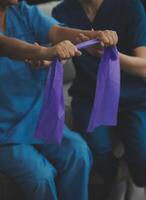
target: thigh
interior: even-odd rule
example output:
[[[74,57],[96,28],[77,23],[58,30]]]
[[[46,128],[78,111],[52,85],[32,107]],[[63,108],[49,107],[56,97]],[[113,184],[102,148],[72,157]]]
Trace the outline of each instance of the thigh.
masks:
[[[125,150],[125,158],[129,168],[131,175],[135,182],[138,186],[144,186],[146,183],[146,110],[144,107],[143,109],[139,109],[122,113],[120,114],[119,127],[120,136],[123,142]]]
[[[25,145],[19,144],[21,145],[1,145],[0,148],[0,171],[10,177],[15,181],[21,185],[22,185],[27,182],[36,181],[44,179],[50,175],[50,176],[54,176],[56,175],[56,171],[54,167],[32,146],[30,145]]]
[[[111,152],[112,150],[111,140],[110,137],[110,128],[106,126],[101,126],[97,128],[91,133],[87,133],[87,131],[86,131],[88,126],[90,114],[91,112],[91,104],[87,102],[76,100],[75,99],[72,103],[72,109],[73,119],[75,130],[79,131],[79,132],[85,139],[90,147],[93,153],[97,155],[98,153],[99,155],[106,152]]]
[[[51,161],[56,168],[60,171],[65,169],[69,164],[71,161],[72,163],[72,164],[79,158],[84,160],[89,166],[91,165],[92,157],[89,149],[86,143],[82,137],[78,134],[70,130],[65,126],[64,131],[64,136],[61,145],[53,145],[55,144],[49,145],[51,144],[47,145],[36,145],[36,147],[47,159]]]
[[[146,109],[139,109],[131,111],[121,113],[119,118],[119,122],[118,131],[120,134],[120,138],[122,139],[125,149],[125,155],[129,162],[137,161],[142,159],[146,159]]]

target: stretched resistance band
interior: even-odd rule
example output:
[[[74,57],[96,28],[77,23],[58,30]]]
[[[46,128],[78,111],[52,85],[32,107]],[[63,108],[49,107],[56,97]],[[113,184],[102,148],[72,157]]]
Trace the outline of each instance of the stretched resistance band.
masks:
[[[104,48],[104,52],[100,62],[99,69],[97,74],[97,78],[96,87],[95,97],[87,131],[91,132],[97,127],[101,125],[116,125],[117,121],[118,106],[119,102],[120,92],[120,66],[119,61],[118,52],[116,47]],[[55,57],[49,69],[49,71],[45,89],[43,102],[39,117],[38,124],[35,135],[38,138],[42,139],[44,142],[49,143],[60,144],[62,140],[63,135],[65,110],[64,107],[63,82],[63,66],[61,62]],[[96,40],[90,40],[76,45],[78,49],[84,49],[93,45],[99,44],[101,42],[95,39]]]

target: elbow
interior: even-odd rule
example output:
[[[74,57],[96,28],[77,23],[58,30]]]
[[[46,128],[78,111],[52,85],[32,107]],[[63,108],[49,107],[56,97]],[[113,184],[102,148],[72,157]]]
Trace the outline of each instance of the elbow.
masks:
[[[146,80],[146,66],[144,69],[139,71],[138,74],[140,78],[141,76],[141,78]]]
[[[61,33],[59,33],[60,29],[61,29],[59,25],[54,25],[51,29],[48,34],[49,34],[49,39],[52,44],[55,44],[61,41],[59,39]]]
[[[140,76],[144,79],[146,80],[146,59],[143,64],[143,68],[142,69],[144,70],[138,70],[141,71]]]
[[[142,79],[146,80],[146,69],[140,76]]]

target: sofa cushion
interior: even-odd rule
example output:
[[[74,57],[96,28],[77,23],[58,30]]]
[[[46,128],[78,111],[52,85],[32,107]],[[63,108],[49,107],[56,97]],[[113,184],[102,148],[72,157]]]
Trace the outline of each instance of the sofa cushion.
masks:
[[[75,71],[74,66],[71,60],[68,60],[64,65],[64,83],[66,84],[73,81],[73,80],[75,76]]]
[[[44,12],[46,14],[50,16],[53,8],[54,7],[60,2],[58,1],[54,1],[52,2],[46,3],[38,5],[38,8]]]

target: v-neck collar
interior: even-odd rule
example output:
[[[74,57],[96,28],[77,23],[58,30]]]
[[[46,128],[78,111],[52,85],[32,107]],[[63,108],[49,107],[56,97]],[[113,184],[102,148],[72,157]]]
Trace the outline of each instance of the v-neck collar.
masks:
[[[85,18],[88,22],[89,24],[94,25],[95,23],[96,21],[97,23],[98,18],[102,17],[102,14],[104,17],[105,10],[107,6],[106,5],[106,4],[108,0],[104,0],[101,4],[93,20],[94,21],[90,21],[90,20],[87,15],[80,2],[77,2],[77,3],[80,8],[81,13]]]

